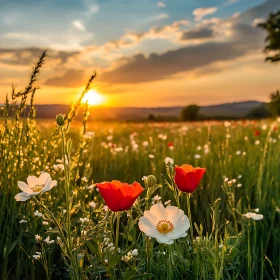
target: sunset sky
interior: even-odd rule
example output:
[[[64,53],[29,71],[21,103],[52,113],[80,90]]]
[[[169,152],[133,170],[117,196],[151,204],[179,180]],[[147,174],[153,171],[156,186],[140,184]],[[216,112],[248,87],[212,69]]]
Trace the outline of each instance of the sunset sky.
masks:
[[[11,92],[12,83],[16,85],[19,90],[26,85],[32,67],[43,50],[48,49],[48,57],[38,80],[39,90],[36,96],[36,104],[69,104],[75,101],[92,72],[96,70],[98,74],[93,84],[94,90],[103,95],[102,103],[106,106],[125,106],[140,107],[185,105],[191,103],[203,105],[236,101],[255,100],[267,101],[269,94],[280,87],[279,66],[264,62],[265,57],[263,53],[265,33],[255,25],[264,20],[270,12],[280,10],[280,0],[136,0],[11,0],[0,0],[0,103],[4,102],[6,94]]]

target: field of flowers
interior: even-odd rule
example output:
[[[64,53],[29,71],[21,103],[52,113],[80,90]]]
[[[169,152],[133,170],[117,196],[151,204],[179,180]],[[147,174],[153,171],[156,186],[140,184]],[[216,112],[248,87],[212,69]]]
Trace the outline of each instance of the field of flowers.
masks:
[[[87,105],[82,106],[79,102],[64,116],[58,115],[56,119],[47,121],[37,120],[32,106],[35,92],[32,85],[24,91],[12,94],[21,101],[15,109],[12,118],[8,118],[9,104],[8,98],[2,111],[3,115],[0,144],[0,275],[1,279],[180,279],[280,279],[280,200],[279,189],[280,129],[278,120],[254,121],[178,123],[87,123]],[[77,109],[84,110],[84,120],[80,123],[73,121]],[[31,101],[31,110],[23,114],[29,96]]]

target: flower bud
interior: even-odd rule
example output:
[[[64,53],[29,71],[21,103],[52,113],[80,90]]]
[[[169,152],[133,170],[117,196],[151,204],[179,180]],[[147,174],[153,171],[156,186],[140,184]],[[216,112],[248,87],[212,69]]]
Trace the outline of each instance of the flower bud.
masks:
[[[64,116],[61,114],[60,114],[56,116],[56,121],[58,126],[63,126],[64,122]]]
[[[150,187],[154,187],[152,186],[156,185],[157,181],[155,177],[156,176],[150,175],[149,175],[146,180],[147,186]]]
[[[174,176],[174,168],[170,163],[169,161],[166,167],[167,171],[167,173],[171,180]]]

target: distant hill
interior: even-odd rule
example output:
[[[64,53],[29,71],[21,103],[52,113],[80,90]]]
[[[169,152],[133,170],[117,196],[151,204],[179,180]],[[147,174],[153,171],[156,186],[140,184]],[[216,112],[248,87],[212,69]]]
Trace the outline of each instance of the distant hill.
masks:
[[[176,106],[172,107],[152,107],[148,108],[126,107],[116,107],[112,108],[106,107],[92,107],[90,110],[90,115],[89,119],[96,120],[142,120],[147,119],[149,115],[153,115],[157,118],[162,119],[178,119],[183,106]],[[206,106],[201,106],[200,114],[206,117],[241,118],[246,116],[249,111],[258,106],[265,103],[256,101],[246,101],[244,102],[240,102],[228,103]],[[64,114],[68,112],[70,106],[66,105],[51,104],[49,105],[36,105],[37,118],[52,118],[54,119],[56,115],[60,113]],[[83,114],[79,114],[76,118],[81,118]]]

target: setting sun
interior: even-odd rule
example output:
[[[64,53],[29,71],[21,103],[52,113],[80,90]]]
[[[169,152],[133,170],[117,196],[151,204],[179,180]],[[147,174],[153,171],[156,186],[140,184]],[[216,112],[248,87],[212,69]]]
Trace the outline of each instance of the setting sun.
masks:
[[[92,89],[88,91],[84,97],[83,100],[84,104],[87,101],[89,105],[93,105],[93,106],[102,104],[104,101],[104,96],[103,96],[96,91],[97,90]]]

